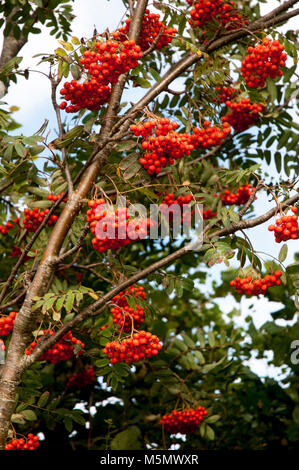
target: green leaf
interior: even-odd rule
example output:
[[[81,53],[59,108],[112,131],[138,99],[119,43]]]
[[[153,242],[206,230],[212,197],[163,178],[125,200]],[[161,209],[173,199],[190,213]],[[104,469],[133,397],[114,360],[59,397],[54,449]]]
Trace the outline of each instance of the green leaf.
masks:
[[[75,296],[73,292],[69,292],[67,295],[65,303],[65,308],[68,313],[70,313],[72,311],[75,298]]]
[[[151,83],[147,80],[141,77],[136,77],[135,80],[142,88],[151,88]]]
[[[126,430],[119,433],[112,439],[111,444],[111,450],[135,450],[142,449],[141,436],[141,432],[137,426],[129,426]]]
[[[16,146],[14,146],[17,153],[20,157],[24,158],[26,155],[26,149],[22,143],[19,142],[14,145]]]
[[[278,256],[278,260],[281,262],[282,262],[286,259],[288,252],[288,246],[289,245],[285,244],[281,247],[281,249]]]
[[[49,391],[45,391],[40,397],[37,404],[40,407],[44,407],[47,403],[49,399],[50,395]]]
[[[215,438],[215,433],[213,429],[209,426],[207,424],[205,432],[205,437],[209,440],[214,440]]]
[[[37,420],[37,417],[34,411],[27,409],[29,410],[25,410],[21,412],[21,415],[28,421],[33,421]]]

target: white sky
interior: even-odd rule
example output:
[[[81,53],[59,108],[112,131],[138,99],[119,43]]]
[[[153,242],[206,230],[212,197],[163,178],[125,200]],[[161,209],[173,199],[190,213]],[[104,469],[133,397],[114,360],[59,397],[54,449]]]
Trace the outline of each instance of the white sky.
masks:
[[[48,79],[39,73],[31,73],[28,81],[20,77],[16,86],[12,84],[9,89],[9,93],[3,98],[9,106],[16,105],[20,107],[19,111],[15,113],[15,119],[23,125],[21,132],[27,135],[32,135],[42,124],[45,118],[49,119],[49,127],[55,137],[56,122],[50,102],[50,85]],[[102,32],[108,27],[110,31],[116,29],[125,12],[124,7],[121,0],[83,0],[85,1],[75,0],[73,7],[75,18],[72,29],[74,35],[78,37],[91,37],[95,26],[98,32]],[[48,68],[47,64],[37,65],[39,58],[33,58],[34,54],[45,53],[52,53],[59,45],[56,39],[50,36],[45,27],[41,35],[31,35],[29,42],[22,50],[19,55],[24,57],[20,67],[43,71],[47,74]],[[281,245],[274,242],[273,234],[267,231],[267,224],[251,230],[249,234],[256,250],[265,251],[271,250],[271,254],[277,258]],[[263,299],[255,302],[256,313],[252,314],[257,327],[271,319],[270,312],[278,308],[276,303],[274,307]],[[256,213],[262,213],[274,204],[268,203],[266,196],[260,196],[255,203]],[[281,3],[274,0],[270,0],[265,3],[261,3],[261,13],[266,14]],[[296,242],[289,241],[289,256],[285,262],[286,265],[292,262]],[[242,303],[243,318],[249,313],[248,305],[253,302],[243,298]],[[222,300],[224,312],[232,308],[232,303],[226,299]],[[264,363],[262,367],[256,362],[254,367],[263,374],[264,370]],[[292,19],[289,23],[290,28],[296,29],[296,19]],[[2,37],[0,37],[0,47],[2,47]],[[134,90],[134,100],[136,94],[136,90]]]

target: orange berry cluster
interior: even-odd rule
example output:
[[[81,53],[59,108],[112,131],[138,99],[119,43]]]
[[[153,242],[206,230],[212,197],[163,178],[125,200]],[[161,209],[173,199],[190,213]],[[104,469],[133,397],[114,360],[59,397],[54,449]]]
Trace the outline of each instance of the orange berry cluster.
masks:
[[[79,354],[82,354],[83,350],[85,346],[83,342],[73,336],[70,331],[60,339],[54,346],[50,348],[44,353],[40,356],[39,361],[46,361],[51,363],[56,364],[63,361],[66,361],[72,358],[74,354],[74,346],[80,346]],[[39,337],[38,340],[31,343],[30,347],[25,349],[25,354],[30,355],[40,341],[47,337],[54,335],[54,331],[50,330],[43,330],[43,336]]]
[[[292,239],[294,240],[299,238],[299,232],[298,215],[295,214],[299,211],[297,207],[292,207],[291,210],[294,214],[290,216],[283,216],[275,221],[275,225],[270,225],[268,228],[269,231],[274,231],[275,241],[278,243]]]
[[[213,0],[198,0],[195,2],[192,0],[187,0],[189,4],[194,6],[193,7],[190,12],[191,18],[188,23],[193,27],[197,27],[204,28],[208,24],[216,20],[222,27],[226,27],[226,29],[231,30],[235,29],[245,24],[248,24],[248,21],[243,19],[241,15],[237,11],[235,3],[233,1]]]
[[[198,148],[204,149],[208,149],[213,147],[219,145],[226,136],[231,133],[231,130],[228,122],[223,122],[223,129],[215,126],[211,126],[211,123],[208,121],[204,121],[204,128],[201,129],[197,128],[193,128],[193,134],[190,135],[190,141],[196,150]]]
[[[283,75],[283,71],[279,68],[285,66],[287,58],[287,55],[283,52],[285,47],[276,40],[271,41],[267,38],[263,38],[262,43],[257,45],[258,46],[248,48],[248,55],[246,55],[242,63],[241,72],[249,87],[253,88],[264,87],[267,77],[274,79]]]
[[[262,279],[257,279],[253,280],[252,276],[248,276],[244,278],[237,277],[235,280],[230,281],[230,285],[236,289],[239,294],[245,293],[247,295],[255,295],[264,294],[269,287],[276,286],[280,286],[281,282],[279,278],[281,277],[282,273],[281,271],[277,270],[272,275],[268,274]]]
[[[5,336],[9,334],[10,334],[13,329],[14,324],[17,313],[18,312],[10,312],[8,316],[0,318],[0,336]]]
[[[37,207],[32,210],[28,209],[24,209],[25,219],[24,217],[23,223],[24,227],[29,231],[27,232],[35,232],[43,221],[46,216],[49,212],[49,209],[45,209],[44,211],[40,211]],[[48,226],[52,226],[56,222],[58,218],[57,215],[52,214],[49,219],[47,223]]]
[[[224,137],[231,132],[229,124],[224,123],[222,130],[211,125],[210,121],[205,121],[203,129],[194,128],[193,134],[179,133],[174,130],[179,126],[176,122],[172,122],[167,118],[162,118],[157,120],[146,121],[138,124],[134,124],[129,128],[135,135],[143,137],[142,147],[145,151],[144,155],[139,160],[150,175],[159,174],[161,169],[169,165],[173,165],[175,161],[190,154],[191,151],[197,148],[207,149],[219,144]]]
[[[39,437],[36,435],[31,434],[33,433],[29,433],[26,439],[26,441],[24,438],[14,439],[5,445],[5,450],[35,450],[39,445]]]
[[[232,110],[227,115],[222,117],[223,126],[226,122],[233,127],[236,132],[242,132],[247,129],[253,125],[259,120],[260,114],[264,109],[264,104],[251,103],[250,99],[246,98],[236,102],[226,101],[226,106]]]
[[[95,200],[91,200],[88,204],[90,208],[87,212],[87,221],[90,223],[91,231],[95,236],[92,240],[93,248],[101,253],[108,251],[108,249],[117,250],[137,239],[142,239],[146,237],[152,222],[149,218],[135,218],[131,219],[127,207],[114,208],[112,204],[109,208],[104,199],[99,199]]]
[[[139,159],[140,162],[150,175],[159,174],[162,168],[175,163],[175,160],[182,158],[189,154],[195,148],[190,144],[188,135],[184,133],[180,134],[174,130],[179,126],[175,121],[171,123],[169,118],[163,118],[156,121],[150,121],[148,125],[147,122],[141,123],[137,127],[133,125],[130,127],[131,131],[135,133],[135,135],[142,135],[143,137],[142,147],[145,151],[143,157]],[[156,127],[152,126],[154,122],[156,122]],[[142,126],[145,130],[140,130]]]
[[[160,205],[167,205],[168,207],[173,206],[173,209],[177,208],[180,215],[182,209],[181,221],[187,223],[191,221],[191,218],[194,212],[190,210],[190,202],[194,199],[191,193],[184,195],[179,195],[176,199],[173,193],[166,192],[164,195],[164,198]],[[176,212],[174,210],[170,214],[171,218]],[[161,213],[163,214],[164,209],[165,208],[161,207]]]
[[[162,346],[157,336],[145,331],[136,332],[131,338],[124,339],[121,341],[113,341],[107,343],[103,351],[110,359],[111,364],[122,362],[128,363],[138,362],[152,356],[157,355]]]
[[[142,24],[139,41],[138,43],[142,51],[148,50],[155,40],[160,32],[160,36],[155,45],[155,49],[160,50],[172,42],[173,38],[176,36],[177,30],[174,28],[167,28],[159,19],[161,15],[152,13],[147,9],[145,12]],[[113,33],[113,38],[117,40],[122,41],[128,38],[130,23],[131,25],[131,18],[128,18],[124,27],[119,28],[118,30]],[[159,31],[162,30],[162,33]]]
[[[92,78],[89,80],[85,80],[82,84],[74,80],[70,82],[66,82],[60,92],[60,94],[64,96],[65,101],[60,103],[59,108],[66,111],[68,113],[74,113],[79,111],[80,109],[85,108],[92,111],[96,111],[100,109],[102,105],[103,105],[109,101],[111,93],[111,88],[107,85],[99,84],[96,79]],[[67,105],[67,101],[71,101],[71,105]]]
[[[48,200],[54,202],[56,202],[63,194],[63,193],[62,191],[59,195],[49,194],[47,197]],[[67,195],[63,200],[63,202],[66,202],[67,200]]]
[[[174,434],[178,433],[185,434],[191,434],[197,431],[199,425],[204,418],[208,413],[204,407],[199,406],[195,409],[192,408],[181,411],[172,410],[172,412],[168,415],[164,415],[160,421],[160,423],[163,427],[165,431]]]
[[[114,40],[109,40],[105,42],[96,42],[94,46],[93,50],[86,50],[80,60],[88,74],[88,79],[81,84],[74,80],[70,82],[66,82],[60,92],[64,97],[66,101],[62,102],[59,107],[69,113],[77,112],[82,108],[86,108],[90,110],[99,110],[101,106],[109,101],[111,92],[110,84],[116,83],[120,75],[127,72],[138,65],[138,62],[142,55],[140,46],[136,45],[134,40],[127,40],[121,43]],[[67,101],[71,101],[71,105],[67,106]]]
[[[117,295],[113,297],[112,301],[113,307],[109,310],[113,317],[113,323],[119,325],[119,330],[123,332],[129,332],[134,329],[138,329],[140,325],[145,319],[145,314],[143,306],[136,305],[134,310],[134,307],[129,307],[127,298],[130,296],[133,296],[137,299],[141,299],[145,300],[146,296],[143,286],[132,285],[126,290],[121,292]]]
[[[230,192],[229,190],[225,190],[223,194],[219,195],[221,199],[223,205],[241,205],[246,203],[249,199],[251,195],[254,191],[255,190],[249,183],[238,188],[237,192],[235,193]],[[216,198],[218,195],[216,194],[215,194]]]
[[[74,373],[68,380],[67,384],[67,388],[71,388],[80,389],[92,384],[94,382],[96,375],[94,369],[92,365],[86,365],[83,371],[78,373]]]

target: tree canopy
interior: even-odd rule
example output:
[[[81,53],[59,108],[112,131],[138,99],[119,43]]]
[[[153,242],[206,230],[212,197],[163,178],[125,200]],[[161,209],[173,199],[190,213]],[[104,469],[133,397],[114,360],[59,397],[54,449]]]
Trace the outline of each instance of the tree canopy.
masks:
[[[299,325],[298,180],[297,63],[297,34],[288,23],[298,15],[297,0],[284,1],[261,15],[262,0],[178,0],[151,4],[146,0],[122,0],[127,14],[116,31],[90,29],[81,39],[73,28],[73,6],[70,0],[9,0],[0,4],[3,41],[0,59],[0,268],[0,449],[144,450],[149,449],[247,450],[296,449],[299,441]],[[30,79],[42,63],[50,84],[48,102],[56,118],[57,137],[49,139],[47,120],[33,135],[24,135],[15,115],[16,107],[5,104],[12,85]],[[57,39],[57,48],[47,55],[41,51],[36,68],[22,68],[22,48],[46,29]],[[277,372],[273,377],[259,375],[252,366],[254,360],[263,360]],[[254,309],[262,316],[265,304],[273,306],[269,320],[257,326],[253,317]],[[256,248],[258,233],[269,236],[265,253]],[[245,314],[243,299],[252,301]]]

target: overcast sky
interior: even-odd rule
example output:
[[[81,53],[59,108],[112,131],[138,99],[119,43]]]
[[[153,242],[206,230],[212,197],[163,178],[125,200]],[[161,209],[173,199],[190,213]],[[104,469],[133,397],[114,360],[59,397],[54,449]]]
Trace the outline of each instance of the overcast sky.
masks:
[[[19,77],[17,85],[12,84],[9,88],[9,92],[3,99],[10,105],[16,105],[20,107],[19,111],[15,113],[15,119],[23,125],[22,134],[31,135],[41,126],[45,119],[49,119],[49,128],[55,137],[56,122],[50,103],[50,85],[48,79],[39,73],[31,73],[29,81]],[[80,37],[91,37],[95,26],[98,32],[102,32],[108,27],[111,32],[117,28],[125,13],[121,0],[113,0],[109,2],[105,0],[74,0],[73,9],[76,16],[72,27],[73,35]],[[23,57],[23,61],[20,66],[26,68],[48,72],[47,64],[37,65],[38,59],[32,56],[41,53],[52,53],[59,45],[56,39],[50,36],[46,28],[42,28],[44,33],[37,35],[31,35],[28,43],[24,47],[19,55]],[[254,241],[254,245],[257,250],[266,251],[270,248],[272,255],[277,257],[281,244],[275,244],[273,234],[267,231],[267,226],[263,225],[250,231],[250,238]],[[277,303],[274,307],[268,302],[262,299],[255,302],[255,312],[252,316],[257,327],[266,321],[271,319],[270,312],[277,308]],[[266,196],[260,196],[255,204],[257,213],[262,213],[274,204],[268,202]],[[274,0],[269,0],[265,3],[261,3],[262,14],[267,13],[281,3]],[[244,298],[241,303],[244,317],[249,313],[248,307],[253,300]],[[286,261],[286,265],[293,261],[293,254],[296,247],[290,242],[289,256]],[[226,300],[222,302],[224,311],[231,309],[232,304]],[[296,29],[296,19],[291,19],[289,26]],[[0,42],[2,48],[2,36]],[[242,323],[242,319],[237,320]]]

